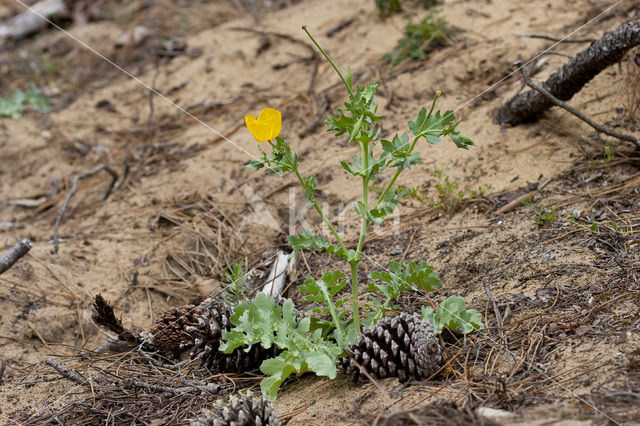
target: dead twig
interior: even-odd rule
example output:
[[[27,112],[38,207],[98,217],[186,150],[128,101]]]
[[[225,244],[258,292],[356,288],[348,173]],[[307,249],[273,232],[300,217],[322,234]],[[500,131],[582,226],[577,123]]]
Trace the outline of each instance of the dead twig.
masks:
[[[49,359],[44,362],[53,368],[64,377],[73,382],[82,385],[88,384],[87,380],[78,373],[68,368],[57,362],[52,359]]]
[[[488,278],[485,277],[483,281],[485,291],[489,300],[492,305],[496,319],[497,326],[498,332],[501,336],[506,348],[508,349],[508,342],[507,337],[502,328],[503,324],[503,320],[497,305],[493,296],[489,285]]]
[[[326,32],[326,36],[329,38],[333,37],[335,35],[344,29],[352,24],[355,20],[355,18],[349,18],[341,21],[336,25],[330,29]]]
[[[580,39],[572,40],[560,39],[544,35],[533,34],[529,33],[523,33],[522,35],[526,37],[533,38],[543,39],[555,42],[562,43],[591,43],[595,41],[595,39]]]
[[[17,262],[21,258],[27,254],[32,247],[32,242],[28,239],[24,239],[14,246],[8,251],[0,258],[0,274],[4,273],[7,270]]]
[[[86,172],[76,175],[72,180],[72,184],[71,189],[67,195],[60,211],[56,219],[54,229],[53,240],[54,252],[57,253],[59,246],[59,233],[58,235],[59,228],[62,218],[68,207],[71,197],[77,192],[79,180],[96,174],[103,170],[107,171],[112,177],[112,179],[107,188],[102,198],[104,200],[108,197],[116,184],[118,179],[118,175],[109,165],[102,164]]]
[[[516,61],[513,66],[518,67],[522,74],[524,80],[527,85],[545,97],[555,105],[564,109],[577,117],[589,125],[596,130],[609,136],[633,143],[640,149],[640,140],[630,135],[624,134],[596,123],[588,117],[578,110],[572,107],[554,96],[553,94],[543,87],[532,82],[525,64],[520,61]]]

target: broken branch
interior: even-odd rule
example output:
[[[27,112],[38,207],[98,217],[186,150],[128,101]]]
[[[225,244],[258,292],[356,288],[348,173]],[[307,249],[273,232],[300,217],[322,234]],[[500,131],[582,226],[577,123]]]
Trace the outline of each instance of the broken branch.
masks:
[[[567,63],[547,79],[541,86],[559,100],[567,101],[600,72],[609,66],[620,61],[630,49],[640,44],[640,23],[629,23],[621,26],[614,31],[606,34],[600,39],[592,43],[588,48],[577,54],[575,58]],[[509,124],[515,126],[525,122],[534,121],[540,113],[554,105],[553,101],[536,90],[531,90],[510,100],[497,110],[495,117],[495,121],[500,124]]]
[[[27,239],[23,239],[0,258],[0,274],[4,273],[7,270],[12,266],[29,251],[32,247],[31,240]]]
[[[59,373],[64,377],[78,384],[83,385],[87,385],[87,380],[82,377],[81,375],[74,371],[67,368],[61,364],[51,359],[46,360],[46,364],[52,367]]]
[[[61,220],[68,207],[71,198],[76,192],[78,188],[78,184],[79,180],[96,174],[103,170],[106,171],[113,177],[102,198],[104,200],[109,196],[118,179],[118,175],[109,165],[101,164],[93,169],[75,176],[72,180],[72,184],[71,189],[67,195],[60,211],[56,219],[54,229],[53,240],[54,252],[57,253],[59,246],[59,237],[58,232]]]
[[[621,133],[596,123],[588,117],[578,110],[556,98],[556,97],[543,87],[532,82],[525,64],[518,60],[514,65],[522,72],[523,79],[527,85],[550,100],[553,104],[562,108],[584,121],[596,130],[609,136],[634,143],[640,149],[640,141],[635,137]]]

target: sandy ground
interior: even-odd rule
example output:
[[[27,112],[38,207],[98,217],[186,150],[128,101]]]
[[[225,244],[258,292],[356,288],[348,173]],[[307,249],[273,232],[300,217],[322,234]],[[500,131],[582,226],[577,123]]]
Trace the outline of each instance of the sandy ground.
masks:
[[[355,238],[360,224],[350,206],[361,189],[351,184],[335,158],[351,158],[357,148],[324,132],[323,118],[345,100],[337,77],[328,63],[309,57],[313,50],[300,27],[305,24],[343,70],[349,64],[359,85],[380,81],[379,101],[385,135],[401,130],[440,91],[439,109],[453,109],[463,120],[459,128],[478,145],[465,152],[451,144],[418,146],[424,163],[402,175],[401,184],[420,187],[428,199],[408,199],[400,206],[394,228],[378,229],[365,247],[365,270],[385,267],[398,245],[405,260],[426,260],[438,270],[445,286],[432,297],[436,301],[458,293],[483,314],[488,329],[448,348],[457,362],[454,377],[434,383],[401,385],[394,379],[355,385],[345,375],[331,382],[312,377],[296,378],[285,386],[275,406],[279,415],[291,424],[344,424],[373,422],[410,409],[426,420],[445,401],[459,408],[491,407],[512,413],[496,422],[508,424],[610,424],[640,422],[637,406],[640,387],[638,240],[633,233],[611,233],[611,219],[638,228],[638,155],[619,146],[613,161],[603,161],[605,144],[586,124],[555,108],[536,123],[506,129],[492,122],[492,112],[520,89],[520,79],[510,75],[514,60],[534,61],[539,82],[568,60],[561,55],[538,55],[555,43],[522,35],[528,33],[592,39],[640,17],[640,8],[628,0],[593,20],[611,4],[599,1],[554,2],[448,1],[437,9],[457,31],[447,47],[432,52],[425,61],[392,68],[381,56],[393,49],[408,19],[403,13],[381,21],[371,0],[314,0],[260,10],[258,24],[233,2],[167,2],[142,10],[135,1],[120,11],[109,2],[99,2],[108,18],[68,25],[68,32],[140,78],[133,81],[54,28],[4,48],[0,54],[1,96],[34,81],[52,98],[52,114],[27,113],[19,120],[0,118],[0,230],[3,250],[23,238],[33,239],[33,251],[0,278],[0,357],[6,366],[0,389],[1,422],[35,425],[42,414],[71,404],[87,390],[62,378],[42,362],[54,356],[73,362],[81,351],[95,349],[108,338],[90,321],[92,296],[100,293],[110,300],[127,326],[144,329],[165,309],[196,300],[218,288],[226,262],[243,258],[259,267],[303,224],[320,225],[311,213],[304,215],[305,198],[290,177],[265,176],[242,167],[259,151],[243,124],[243,116],[269,106],[283,111],[283,135],[299,153],[303,172],[316,174],[322,201],[338,219],[347,240]],[[630,114],[638,100],[628,97],[631,67],[625,63],[600,74],[570,102],[596,119],[638,135],[639,118]],[[60,225],[60,251],[52,252],[53,226],[75,175],[105,163],[127,178],[105,201],[101,197],[110,177],[105,172],[82,180]],[[469,199],[449,212],[429,206],[436,199],[436,169],[465,189],[489,188],[484,195]],[[113,47],[120,34],[143,22],[153,33],[141,46]],[[170,36],[182,36],[187,52],[170,60],[155,54]],[[317,274],[331,262],[321,254],[307,253],[307,265],[298,264],[298,275]],[[530,194],[532,203],[499,215],[500,206],[523,194]],[[554,205],[560,220],[537,227],[536,214]],[[589,220],[567,221],[575,210],[598,219],[600,234],[592,233]],[[499,328],[483,283],[488,282],[503,317]],[[563,43],[552,50],[573,55],[588,45]],[[326,33],[347,19],[353,21],[330,38]],[[20,9],[4,0],[2,17]],[[162,94],[151,99],[141,80]],[[414,310],[421,300],[404,301]]]

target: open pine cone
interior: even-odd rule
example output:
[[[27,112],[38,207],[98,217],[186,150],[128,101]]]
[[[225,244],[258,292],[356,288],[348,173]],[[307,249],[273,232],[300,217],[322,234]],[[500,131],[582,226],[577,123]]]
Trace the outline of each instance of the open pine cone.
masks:
[[[195,420],[191,422],[191,426],[214,426],[277,426],[279,423],[274,409],[271,403],[264,395],[254,396],[250,390],[243,396],[233,395],[229,398],[229,402],[226,404],[221,400],[217,401],[216,406],[211,409],[203,409],[200,416]]]
[[[349,346],[347,351],[349,355],[340,359],[344,371],[348,374],[355,373],[354,380],[358,380],[362,369],[375,378],[398,377],[402,383],[414,378],[418,380],[428,378],[438,370],[443,360],[441,347],[430,323],[426,321],[418,313],[410,314],[404,312],[395,317],[383,319],[373,326],[364,329],[360,334],[356,343]]]

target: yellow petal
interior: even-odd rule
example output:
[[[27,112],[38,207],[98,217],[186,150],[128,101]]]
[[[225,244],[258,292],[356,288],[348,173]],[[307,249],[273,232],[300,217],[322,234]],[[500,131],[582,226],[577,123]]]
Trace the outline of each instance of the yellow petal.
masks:
[[[266,108],[262,110],[257,118],[251,115],[245,115],[245,124],[250,132],[258,142],[263,142],[274,139],[280,134],[281,128],[281,112],[272,108]]]

